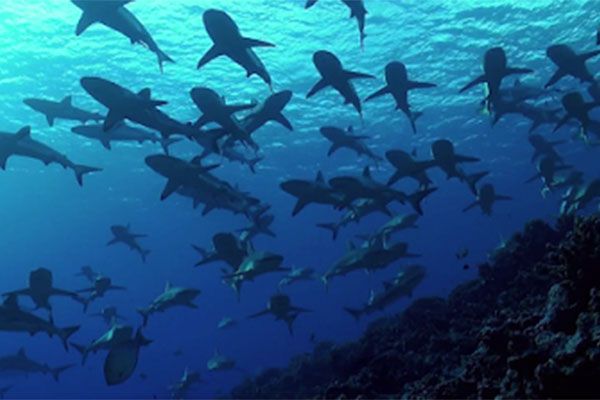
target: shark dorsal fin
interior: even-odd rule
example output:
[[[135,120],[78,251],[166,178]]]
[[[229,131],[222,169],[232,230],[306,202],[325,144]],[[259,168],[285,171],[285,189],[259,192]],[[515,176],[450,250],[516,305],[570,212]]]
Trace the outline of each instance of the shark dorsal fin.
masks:
[[[20,139],[26,138],[30,137],[31,131],[31,127],[29,126],[25,126],[15,133],[19,140]]]
[[[518,87],[521,86],[521,83],[520,79],[516,79],[514,83],[514,87]]]
[[[69,95],[65,97],[64,97],[61,102],[62,105],[69,105],[69,107],[72,103],[72,97],[73,96]]]
[[[138,92],[138,96],[139,96],[146,100],[150,100],[151,98],[151,89],[149,88],[144,88]]]
[[[370,167],[366,165],[363,171],[362,176],[366,178],[371,178]]]
[[[324,183],[325,182],[322,171],[318,171],[316,178],[316,182],[320,183]]]
[[[354,250],[356,249],[356,245],[351,241],[350,242],[349,240],[347,245],[349,250]]]
[[[349,125],[347,128],[347,132],[351,134],[354,132],[354,129],[352,125]]]
[[[22,347],[18,350],[17,355],[21,357],[26,357],[25,349]]]
[[[165,285],[164,291],[166,292],[170,290],[172,286],[171,287],[171,282],[169,281],[167,281]]]
[[[3,303],[4,306],[8,308],[14,309],[18,309],[18,302],[17,297],[15,294],[11,294],[7,296]]]

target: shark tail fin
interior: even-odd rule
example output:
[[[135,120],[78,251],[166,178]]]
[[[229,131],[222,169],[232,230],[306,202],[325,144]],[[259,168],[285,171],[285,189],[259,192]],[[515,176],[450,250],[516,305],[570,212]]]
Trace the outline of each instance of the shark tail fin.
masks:
[[[54,380],[57,382],[59,381],[60,374],[67,370],[71,368],[75,365],[71,364],[67,364],[69,365],[66,365],[50,369],[51,374]]]
[[[70,342],[70,345],[74,348],[81,354],[82,358],[82,365],[84,365],[87,359],[88,353],[86,346],[81,345],[76,343]]]
[[[102,170],[101,168],[93,167],[82,165],[75,165],[74,164],[73,169],[77,181],[80,186],[83,186],[83,176],[88,173],[97,172]]]
[[[358,322],[362,314],[361,310],[348,307],[344,307],[344,310],[347,312]]]
[[[293,325],[294,322],[299,314],[297,313],[292,314],[294,315],[289,315],[285,320],[286,324],[288,328],[288,331],[291,336],[294,336]]]
[[[143,327],[147,326],[148,320],[150,313],[149,309],[142,308],[138,308],[137,310],[140,315],[141,315],[143,320],[142,325]]]
[[[428,196],[432,193],[438,189],[433,187],[426,189],[420,190],[408,196],[407,195],[407,200],[412,207],[419,215],[423,215],[423,211],[422,209],[421,202]]]
[[[142,259],[143,263],[147,262],[146,261],[147,256],[150,254],[151,250],[145,249],[141,249],[140,254],[140,255]]]
[[[59,330],[58,334],[61,340],[66,351],[68,351],[68,341],[69,337],[79,330],[80,326],[78,324],[77,326],[73,326],[64,328]]]
[[[255,168],[257,163],[261,161],[265,157],[260,156],[258,157],[256,157],[248,161],[248,163],[247,163],[252,173],[256,173],[256,172]]]
[[[174,63],[175,61],[166,54],[166,53],[161,50],[157,48],[156,52],[159,66],[161,73],[163,73],[163,62],[169,62]]]
[[[332,233],[332,239],[335,240],[337,239],[339,228],[338,224],[334,223],[320,223],[315,226],[331,231]]]

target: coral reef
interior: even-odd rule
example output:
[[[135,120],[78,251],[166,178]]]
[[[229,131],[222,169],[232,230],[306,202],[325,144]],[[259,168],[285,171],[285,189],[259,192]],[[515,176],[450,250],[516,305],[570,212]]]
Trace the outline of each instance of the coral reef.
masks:
[[[542,221],[533,221],[490,256],[490,262],[479,266],[479,278],[459,286],[446,298],[425,298],[414,301],[403,313],[374,321],[358,342],[339,345],[319,343],[312,354],[301,355],[292,360],[287,368],[268,370],[236,387],[231,394],[236,398],[376,398],[383,397],[406,398],[542,398],[600,398],[600,321],[600,215],[584,218],[562,218],[554,229]]]

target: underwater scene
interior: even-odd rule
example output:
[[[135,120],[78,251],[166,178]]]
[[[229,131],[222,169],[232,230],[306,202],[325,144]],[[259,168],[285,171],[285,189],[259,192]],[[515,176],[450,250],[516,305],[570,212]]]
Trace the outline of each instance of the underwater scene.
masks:
[[[600,398],[600,85],[600,7],[597,1],[293,0],[9,0],[0,2],[0,266],[0,398]]]

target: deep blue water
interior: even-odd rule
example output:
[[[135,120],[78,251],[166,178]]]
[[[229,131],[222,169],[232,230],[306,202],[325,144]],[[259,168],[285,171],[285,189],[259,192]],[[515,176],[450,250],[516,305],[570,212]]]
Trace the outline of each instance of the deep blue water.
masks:
[[[105,27],[96,24],[78,38],[73,33],[81,11],[68,1],[26,1],[0,2],[0,131],[14,132],[24,125],[32,125],[32,136],[59,149],[77,162],[102,167],[104,171],[86,176],[84,187],[79,187],[68,170],[13,156],[0,174],[0,292],[24,288],[30,270],[41,267],[52,269],[56,286],[67,289],[85,288],[88,282],[73,275],[86,263],[128,290],[110,293],[91,305],[90,312],[114,303],[135,327],[142,322],[134,308],[144,306],[162,292],[165,282],[202,289],[197,310],[177,309],[153,316],[144,334],[155,342],[142,350],[135,375],[124,384],[107,388],[102,375],[103,353],[91,356],[84,368],[75,350],[65,353],[58,340],[39,335],[0,332],[0,355],[14,353],[23,345],[32,359],[54,365],[78,363],[55,383],[50,376],[0,377],[1,386],[14,383],[10,397],[165,397],[186,366],[201,372],[205,383],[195,387],[193,395],[207,397],[227,393],[234,384],[264,368],[285,365],[294,355],[311,350],[310,334],[320,340],[347,341],[358,337],[372,319],[402,310],[412,299],[403,299],[382,313],[355,322],[341,307],[362,305],[381,282],[395,275],[401,262],[368,276],[360,271],[333,281],[327,293],[318,281],[294,285],[285,290],[297,305],[315,310],[297,319],[294,337],[288,334],[284,324],[268,318],[246,320],[246,316],[263,309],[282,275],[269,275],[244,286],[239,304],[232,290],[221,283],[219,265],[192,268],[198,257],[189,244],[209,247],[213,233],[245,227],[245,218],[217,210],[204,217],[180,196],[159,201],[165,181],[144,165],[144,156],[159,152],[159,146],[115,144],[112,151],[69,132],[74,123],[58,120],[53,127],[21,102],[26,97],[60,99],[72,93],[74,104],[87,109],[105,112],[79,85],[81,75],[103,76],[135,91],[151,86],[155,97],[170,101],[162,110],[183,121],[195,120],[199,114],[188,96],[193,86],[210,86],[233,103],[266,98],[270,90],[257,76],[246,79],[244,71],[225,57],[217,59],[198,71],[194,65],[210,45],[200,17],[207,8],[223,9],[233,17],[244,35],[276,43],[276,47],[255,50],[270,72],[275,90],[292,89],[294,96],[284,113],[296,128],[291,133],[272,122],[254,135],[265,157],[254,176],[245,166],[224,162],[214,173],[272,205],[276,238],[258,237],[253,246],[285,255],[284,266],[312,267],[322,274],[340,257],[356,233],[369,233],[387,220],[384,215],[373,215],[342,230],[336,242],[314,224],[336,220],[342,215],[326,206],[310,205],[296,217],[290,217],[295,199],[280,190],[279,183],[290,178],[312,179],[320,169],[327,179],[340,174],[358,174],[369,162],[344,149],[327,159],[329,144],[317,132],[322,125],[354,126],[354,132],[370,136],[369,145],[380,155],[391,149],[417,150],[420,159],[428,157],[430,142],[441,137],[453,140],[459,153],[480,157],[482,162],[467,167],[469,171],[491,170],[485,180],[515,200],[496,204],[491,218],[478,211],[460,212],[474,198],[464,185],[436,170],[429,174],[439,190],[424,202],[425,215],[418,221],[419,228],[399,234],[428,270],[427,279],[413,292],[413,298],[433,295],[444,296],[458,284],[476,276],[476,268],[465,269],[453,254],[465,246],[470,252],[466,262],[472,265],[485,261],[489,252],[532,218],[555,219],[561,192],[540,196],[541,182],[523,183],[536,172],[527,140],[528,121],[509,115],[492,129],[488,116],[479,113],[480,88],[459,96],[458,89],[478,74],[484,50],[503,45],[511,63],[535,70],[522,81],[543,86],[554,70],[544,51],[552,43],[567,43],[580,52],[593,50],[599,11],[595,1],[550,2],[473,1],[369,1],[364,51],[359,46],[356,24],[340,1],[322,0],[307,11],[301,1],[138,1],[127,5],[176,63],[165,65],[161,75],[153,54]],[[378,76],[355,84],[362,99],[382,85],[384,64],[392,60],[403,61],[414,79],[437,83],[438,87],[409,96],[415,109],[424,111],[416,135],[388,96],[364,105],[364,121],[330,89],[306,101],[305,94],[319,78],[310,58],[314,50],[332,50],[348,68]],[[52,298],[56,325],[82,324],[72,340],[86,344],[107,330],[102,321],[82,314],[80,305],[68,299]],[[598,150],[575,140],[559,148],[566,162],[585,172],[587,181],[598,177]],[[128,224],[136,231],[149,235],[140,242],[152,251],[146,264],[124,246],[106,247],[112,224]],[[236,359],[240,370],[211,374],[205,366],[215,349]],[[190,159],[200,148],[183,141],[172,148],[173,155]],[[548,125],[536,132],[553,139],[570,139],[575,129],[565,128],[554,134]],[[217,323],[225,314],[239,320],[239,326],[229,331],[217,331]],[[385,162],[372,175],[384,182],[394,170]],[[562,90],[586,88],[567,77],[556,86]],[[594,74],[600,67],[598,59],[591,59],[587,65]],[[411,212],[408,208],[395,205],[394,212]],[[409,191],[415,186],[402,183],[396,187]]]

